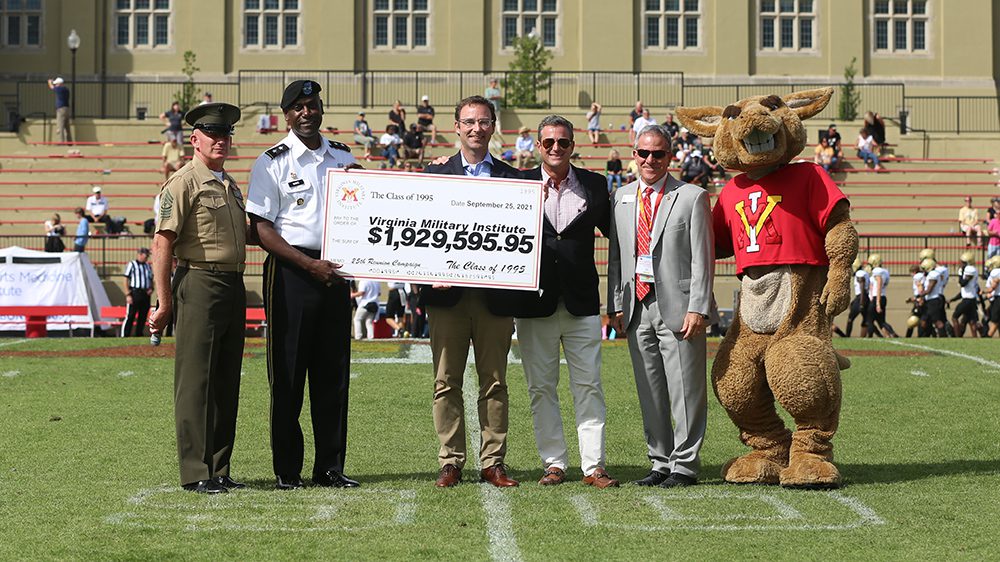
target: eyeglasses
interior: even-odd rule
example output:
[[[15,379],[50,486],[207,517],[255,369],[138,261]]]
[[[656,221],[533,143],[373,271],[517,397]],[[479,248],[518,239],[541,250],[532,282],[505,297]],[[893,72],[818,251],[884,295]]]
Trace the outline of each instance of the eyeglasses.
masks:
[[[666,156],[667,152],[664,150],[654,150],[652,151],[644,149],[636,149],[635,151],[638,156],[645,159],[651,156],[656,159],[662,159]]]
[[[485,129],[492,127],[494,123],[494,121],[490,119],[461,119],[457,122],[467,128],[471,128],[477,124],[482,128]]]
[[[541,146],[546,149],[551,149],[554,144],[558,143],[559,147],[563,149],[568,149],[573,143],[572,139],[564,138],[545,138],[540,141]]]

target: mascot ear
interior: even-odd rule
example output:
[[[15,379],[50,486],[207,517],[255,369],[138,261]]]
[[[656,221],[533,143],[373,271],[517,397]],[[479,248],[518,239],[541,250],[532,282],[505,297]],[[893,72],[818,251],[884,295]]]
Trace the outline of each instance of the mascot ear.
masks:
[[[714,137],[718,127],[722,120],[723,107],[714,106],[703,106],[690,108],[684,107],[677,107],[675,111],[678,118],[683,125],[696,135],[700,137]]]
[[[810,118],[821,112],[828,104],[833,94],[833,88],[822,88],[820,89],[808,90],[796,92],[786,95],[782,99],[787,106],[802,120]]]

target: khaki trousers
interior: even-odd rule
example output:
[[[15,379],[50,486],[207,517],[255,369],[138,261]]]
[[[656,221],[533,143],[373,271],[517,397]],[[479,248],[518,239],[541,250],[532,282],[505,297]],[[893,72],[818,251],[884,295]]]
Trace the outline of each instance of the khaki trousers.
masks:
[[[465,411],[462,387],[471,338],[474,351],[476,371],[478,375],[478,411],[481,436],[480,461],[483,469],[502,463],[506,452],[506,436],[508,429],[508,391],[506,383],[507,356],[510,348],[514,320],[508,316],[495,316],[488,311],[483,289],[465,289],[460,301],[453,307],[428,307],[431,344],[435,374],[433,413],[435,428],[440,441],[439,466],[451,464],[463,469],[467,455]]]
[[[66,143],[68,142],[72,142],[72,135],[70,129],[70,107],[61,107],[56,109],[56,128],[60,136],[60,142]]]

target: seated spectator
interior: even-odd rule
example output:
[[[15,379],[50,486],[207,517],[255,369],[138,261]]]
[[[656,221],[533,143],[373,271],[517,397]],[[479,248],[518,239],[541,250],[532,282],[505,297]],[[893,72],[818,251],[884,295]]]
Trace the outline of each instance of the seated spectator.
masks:
[[[699,185],[703,188],[707,188],[709,172],[708,165],[704,162],[702,152],[697,149],[693,149],[684,163],[682,164],[680,178],[682,182]]]
[[[979,217],[977,209],[972,206],[972,197],[968,195],[965,199],[965,205],[961,207],[958,214],[960,230],[966,237],[966,246],[974,245],[981,246],[983,237],[983,229]]]
[[[672,113],[668,113],[665,118],[663,125],[670,133],[672,140],[676,139],[680,133],[681,129],[680,125],[675,121]]]
[[[836,162],[835,151],[829,146],[828,138],[822,138],[819,145],[816,146],[814,154],[814,162],[822,167],[829,175],[832,171]]]
[[[412,162],[408,161],[404,163],[403,170],[406,172],[415,172],[416,170],[414,167]]]
[[[600,126],[600,122],[602,110],[602,106],[596,102],[592,102],[590,109],[586,114],[586,119],[588,123],[588,135],[591,143],[595,145],[599,143]]]
[[[641,116],[634,120],[632,132],[632,141],[634,144],[634,137],[638,135],[644,128],[650,125],[655,125],[657,124],[656,120],[650,117],[650,113],[647,108],[643,108]]]
[[[607,184],[609,194],[613,193],[615,189],[622,187],[623,173],[623,168],[618,149],[612,149],[609,154],[609,158],[606,164]]]
[[[402,157],[404,161],[416,158],[418,164],[422,165],[424,158],[426,140],[423,132],[423,128],[420,123],[411,124],[410,128],[404,135],[402,141]]]
[[[1000,198],[993,198],[991,203],[994,213],[987,226],[987,232],[989,237],[987,251],[987,259],[1000,254]]]
[[[176,140],[177,144],[183,146],[183,122],[184,114],[179,103],[175,101],[172,103],[171,108],[160,115],[160,119],[167,127],[165,130],[168,139],[172,137]]]
[[[519,134],[515,144],[515,155],[517,159],[517,167],[521,169],[526,168],[529,160],[534,161],[535,157],[534,151],[535,143],[530,134],[530,129],[526,126],[522,126],[519,130]]]
[[[700,141],[697,136],[690,133],[688,129],[682,127],[672,142],[672,146],[673,158],[677,160],[679,165],[686,163],[691,152],[696,149],[700,150]]]
[[[435,111],[434,107],[429,104],[429,96],[423,94],[420,105],[417,108],[417,123],[422,126],[422,130],[429,132],[432,143],[436,138],[437,134],[437,129],[434,123]]]
[[[627,166],[625,170],[625,184],[635,181],[638,176],[638,165],[635,159],[632,159]]]
[[[630,112],[628,125],[629,139],[630,144],[634,144],[635,138],[635,129],[634,127],[635,121],[641,117],[643,113],[643,106],[642,101],[636,101],[635,105],[632,111]]]
[[[44,247],[44,252],[56,253],[60,253],[64,251],[65,247],[61,237],[65,234],[65,226],[61,224],[61,218],[58,213],[54,213],[50,219],[44,222],[46,237]]]
[[[399,136],[397,126],[392,124],[387,126],[386,132],[382,136],[379,142],[383,147],[383,151],[382,155],[387,159],[388,167],[394,168],[400,155],[399,150],[402,140]],[[382,168],[386,167],[384,162]]]
[[[389,112],[388,117],[390,124],[395,124],[397,127],[397,131],[404,131],[407,129],[405,124],[406,114],[405,108],[403,108],[401,101],[396,100]]]
[[[869,131],[880,149],[881,150],[886,141],[886,137],[885,124],[883,119],[879,114],[867,111],[864,118],[865,126]]]
[[[825,138],[827,140],[828,144],[834,151],[834,170],[843,162],[842,136],[837,131],[836,124],[830,124],[827,130],[819,132],[820,141]]]
[[[199,105],[203,105],[211,103],[213,103],[213,97],[211,93],[209,92],[205,92],[203,96],[203,100],[199,103]]]
[[[109,205],[108,200],[103,196],[101,186],[93,186],[92,191],[93,195],[88,198],[85,205],[85,209],[88,214],[88,221],[93,222],[99,222],[106,225],[106,230],[111,234],[112,224],[112,220],[108,215]]]
[[[354,123],[354,133],[353,137],[356,144],[364,145],[364,158],[370,161],[372,154],[372,147],[376,144],[376,140],[373,135],[370,127],[366,119],[366,115],[364,111],[358,112],[358,118]]]
[[[169,178],[184,165],[184,149],[179,145],[174,137],[169,136],[167,141],[163,145],[161,153],[162,159],[161,171],[163,172],[165,181]]]
[[[878,153],[879,149],[873,137],[867,128],[862,128],[859,133],[857,144],[857,156],[863,160],[866,166],[871,162],[874,170],[878,171],[884,169],[880,163]]]
[[[709,177],[711,178],[712,175],[717,174],[720,180],[724,183],[727,179],[727,175],[724,167],[716,159],[712,146],[710,144],[703,147],[703,159],[709,169]]]

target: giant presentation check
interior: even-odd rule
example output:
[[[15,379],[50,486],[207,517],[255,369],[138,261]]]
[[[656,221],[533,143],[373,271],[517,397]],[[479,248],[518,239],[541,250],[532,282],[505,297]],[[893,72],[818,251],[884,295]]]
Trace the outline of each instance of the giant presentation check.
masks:
[[[330,169],[327,176],[327,194],[322,253],[323,259],[342,264],[342,273],[348,277],[363,279],[398,280],[430,284],[532,290],[538,289],[542,219],[542,188],[538,181],[361,170]]]

